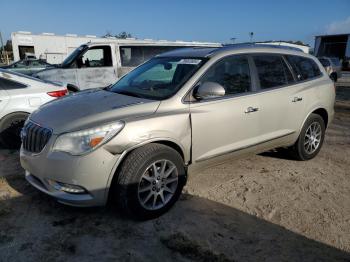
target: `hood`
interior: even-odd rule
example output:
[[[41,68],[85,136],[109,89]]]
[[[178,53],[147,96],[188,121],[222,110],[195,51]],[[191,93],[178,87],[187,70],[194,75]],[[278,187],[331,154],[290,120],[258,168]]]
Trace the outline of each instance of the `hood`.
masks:
[[[30,115],[30,119],[41,126],[51,128],[55,134],[80,130],[119,120],[125,120],[136,117],[139,117],[152,114],[156,111],[160,103],[159,101],[145,99],[128,96],[98,89],[99,90],[94,89],[80,92],[69,96],[52,101],[44,105]]]

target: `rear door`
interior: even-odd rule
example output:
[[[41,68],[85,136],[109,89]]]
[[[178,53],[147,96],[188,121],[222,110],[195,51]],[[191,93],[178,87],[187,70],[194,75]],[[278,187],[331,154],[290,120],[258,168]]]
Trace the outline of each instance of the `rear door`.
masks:
[[[280,142],[287,143],[293,140],[298,130],[299,124],[304,117],[304,101],[302,95],[302,87],[297,85],[291,69],[282,55],[276,54],[252,54],[255,66],[255,71],[257,76],[259,89],[258,97],[260,104],[259,132],[260,142],[271,144],[272,149],[273,145],[281,146]]]
[[[77,65],[78,65],[77,74],[78,81],[80,89],[97,88],[102,88],[114,83],[117,79],[115,71],[113,65],[111,46],[107,45],[105,46],[94,46],[88,49],[82,56],[78,58]]]
[[[309,107],[314,104],[317,99],[315,96],[315,88],[321,87],[319,81],[312,81],[316,80],[322,76],[320,69],[313,59],[307,57],[292,55],[286,55],[285,58],[295,75],[296,82],[291,89],[291,93],[289,95],[289,102],[291,115],[290,113],[289,117],[294,121],[289,124],[294,124],[297,131],[299,131],[310,109]]]
[[[190,107],[192,130],[192,156],[193,162],[198,164],[203,161],[225,155],[229,153],[242,150],[251,147],[257,143],[259,116],[260,112],[253,109],[259,108],[259,101],[252,91],[253,87],[248,59],[244,56],[229,56],[219,61],[209,68],[205,75],[201,78],[200,83],[209,82],[216,82],[225,88],[225,96],[217,99],[213,99],[191,102]]]

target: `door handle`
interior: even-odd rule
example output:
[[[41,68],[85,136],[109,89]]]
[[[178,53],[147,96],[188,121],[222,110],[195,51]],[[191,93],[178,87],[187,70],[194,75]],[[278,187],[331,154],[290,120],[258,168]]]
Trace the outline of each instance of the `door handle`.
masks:
[[[245,110],[245,113],[249,113],[256,112],[260,109],[259,108],[249,107]]]
[[[293,102],[297,102],[302,101],[302,97],[294,97],[292,101]]]

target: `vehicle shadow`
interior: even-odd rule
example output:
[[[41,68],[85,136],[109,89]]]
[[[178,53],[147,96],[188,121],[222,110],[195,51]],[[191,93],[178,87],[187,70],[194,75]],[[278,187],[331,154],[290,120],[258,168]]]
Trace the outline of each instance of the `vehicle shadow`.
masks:
[[[279,149],[275,149],[258,154],[261,156],[273,158],[288,160],[297,161],[286,148],[277,148]]]
[[[256,261],[349,261],[350,254],[328,245],[305,237],[280,226],[251,215],[224,204],[188,194],[184,194],[176,205],[167,213],[157,219],[141,222],[120,214],[119,210],[112,204],[99,208],[75,208],[62,205],[28,185],[21,173],[5,177],[8,190],[16,192],[6,197],[2,196],[0,190],[0,256],[5,261],[29,261],[48,260],[63,261],[67,260],[90,261],[126,260],[137,261]]]

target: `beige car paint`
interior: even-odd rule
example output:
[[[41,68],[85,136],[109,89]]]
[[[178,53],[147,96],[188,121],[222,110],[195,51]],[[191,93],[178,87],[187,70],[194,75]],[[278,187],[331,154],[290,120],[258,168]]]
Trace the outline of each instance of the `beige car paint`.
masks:
[[[152,142],[164,143],[176,149],[181,153],[190,174],[208,165],[216,164],[250,152],[262,152],[273,148],[293,145],[297,139],[303,125],[307,118],[314,110],[323,109],[328,113],[328,122],[332,121],[335,94],[332,83],[319,61],[311,56],[303,53],[295,51],[261,46],[257,49],[253,48],[224,49],[216,54],[212,55],[211,59],[192,76],[175,95],[168,99],[161,101],[157,106],[152,102],[126,106],[115,111],[102,112],[92,117],[82,118],[81,122],[70,126],[70,131],[86,128],[93,123],[97,124],[104,115],[109,115],[108,119],[112,119],[114,114],[116,120],[122,120],[126,123],[124,129],[106,144],[87,155],[71,157],[64,153],[50,152],[50,146],[39,156],[34,156],[22,149],[21,154],[22,166],[27,170],[35,170],[37,176],[56,178],[66,168],[60,167],[59,171],[48,174],[43,171],[48,163],[55,166],[55,160],[60,159],[74,166],[73,173],[62,182],[68,183],[79,184],[79,167],[72,162],[77,161],[84,171],[84,187],[93,192],[103,191],[104,199],[101,195],[83,205],[101,205],[106,201],[111,181],[116,169],[131,150]],[[254,53],[285,54],[304,56],[313,59],[321,69],[322,75],[311,80],[280,88],[276,88],[229,97],[229,96],[206,101],[200,101],[188,100],[189,95],[202,75],[216,62],[229,55],[248,54]],[[105,163],[99,172],[103,172],[102,181],[97,182],[95,177],[90,179],[96,183],[92,184],[88,178],[94,176],[97,170],[93,160],[93,155]],[[44,124],[49,115],[44,112],[33,116],[33,120]],[[81,205],[78,201],[60,199],[68,204]],[[143,107],[154,113],[139,115]],[[253,112],[246,112],[250,107],[259,109]],[[56,192],[51,194],[58,197]]]

